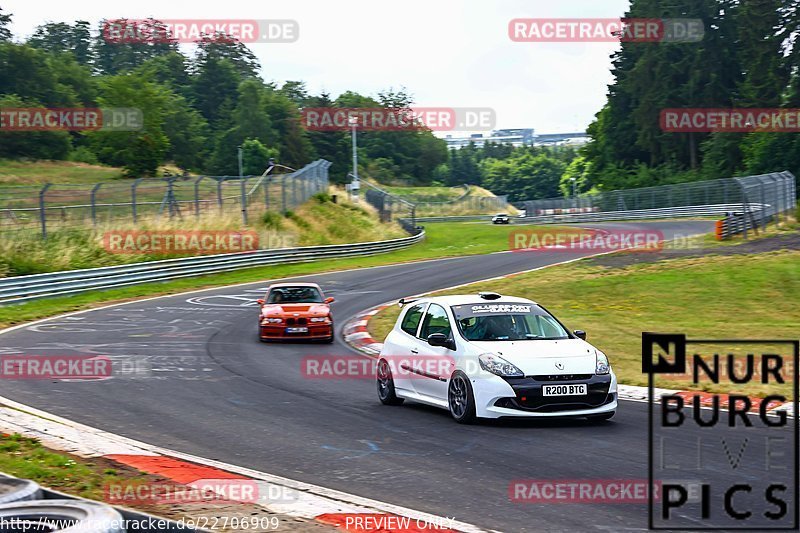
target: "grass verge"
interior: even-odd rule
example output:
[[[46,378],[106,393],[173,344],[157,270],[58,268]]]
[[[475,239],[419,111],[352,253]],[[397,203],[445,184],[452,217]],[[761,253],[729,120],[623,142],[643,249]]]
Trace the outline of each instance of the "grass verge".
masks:
[[[621,383],[646,386],[646,376],[641,373],[641,331],[684,332],[690,338],[765,338],[796,339],[800,322],[800,251],[784,250],[757,254],[735,255],[715,255],[667,260],[618,268],[597,265],[590,259],[489,282],[478,283],[438,294],[457,294],[491,291],[529,298],[544,305],[570,328],[587,330],[589,341],[608,354]],[[376,315],[368,324],[372,338],[383,340],[400,312],[398,306],[391,306]],[[748,383],[748,393],[758,395],[767,391],[760,386]],[[660,382],[660,386],[673,385],[677,388],[686,388],[687,382]],[[724,387],[705,386],[706,390],[723,391]]]

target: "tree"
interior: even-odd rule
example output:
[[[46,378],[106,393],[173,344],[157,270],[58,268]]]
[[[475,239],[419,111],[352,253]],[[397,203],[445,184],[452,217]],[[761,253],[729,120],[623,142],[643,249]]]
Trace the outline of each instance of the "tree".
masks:
[[[10,25],[12,17],[8,14],[4,14],[2,9],[0,6],[0,42],[6,41],[10,41],[12,36],[10,29],[7,27]]]
[[[163,130],[169,142],[169,146],[165,154],[165,159],[173,161],[179,167],[188,170],[199,170],[203,168],[205,159],[208,155],[207,141],[210,134],[207,122],[198,111],[190,106],[188,101],[182,96],[174,93],[170,93],[166,108],[164,110],[164,123]]]
[[[194,62],[198,65],[202,65],[210,61],[226,60],[233,66],[240,79],[257,78],[260,66],[256,57],[244,44],[221,33],[212,35],[202,37],[197,41],[198,51]]]
[[[95,66],[99,74],[112,75],[129,71],[143,64],[149,59],[178,52],[177,42],[169,35],[166,25],[155,19],[150,18],[143,21],[137,21],[124,19],[102,20],[99,25],[99,32],[94,41],[93,48],[95,59]]]
[[[27,42],[30,46],[53,53],[60,53],[65,52],[71,53],[80,64],[85,65],[91,64],[93,57],[91,48],[92,42],[88,21],[77,21],[74,26],[64,22],[50,23],[38,26],[32,36]]]
[[[261,175],[268,168],[270,158],[278,159],[279,153],[276,148],[267,148],[258,139],[246,139],[242,144],[243,175],[247,176],[252,175]]]
[[[209,58],[196,65],[197,74],[193,79],[193,98],[198,109],[216,132],[232,125],[231,115],[236,103],[238,95],[238,89],[241,79],[234,66],[231,62],[225,59]]]
[[[101,106],[111,108],[116,107],[135,108],[140,111],[144,121],[141,129],[134,131],[117,131],[103,129],[89,133],[90,146],[101,162],[111,165],[124,167],[126,175],[139,177],[155,175],[158,166],[162,163],[169,148],[169,140],[163,130],[167,109],[170,103],[170,92],[164,88],[135,76],[125,74],[106,78],[102,81],[99,102]]]
[[[5,131],[0,130],[0,157],[11,158],[25,157],[35,159],[53,159],[57,160],[64,159],[71,149],[69,133],[62,131]],[[14,95],[0,95],[0,108],[14,108],[41,107],[40,103],[34,100],[26,100]]]

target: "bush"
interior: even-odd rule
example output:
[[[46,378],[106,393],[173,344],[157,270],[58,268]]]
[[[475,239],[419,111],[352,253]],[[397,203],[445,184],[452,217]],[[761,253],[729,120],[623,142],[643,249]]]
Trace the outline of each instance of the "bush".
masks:
[[[292,220],[299,228],[306,229],[310,229],[310,224],[305,220],[292,211],[287,211],[285,215],[288,219]]]
[[[68,161],[85,163],[95,165],[100,164],[95,154],[90,150],[87,147],[81,146],[69,153],[68,157]]]
[[[327,203],[332,201],[331,195],[326,192],[322,192],[314,195],[312,197],[314,200],[321,204]]]
[[[263,214],[261,220],[265,227],[269,229],[280,230],[283,228],[283,220],[280,214],[275,212],[268,211]]]

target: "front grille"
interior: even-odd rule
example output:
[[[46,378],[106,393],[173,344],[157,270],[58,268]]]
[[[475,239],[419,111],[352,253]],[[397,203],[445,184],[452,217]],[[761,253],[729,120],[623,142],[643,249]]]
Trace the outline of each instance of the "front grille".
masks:
[[[299,318],[297,321],[298,324],[301,325],[306,325],[307,323],[307,319],[305,318]]]
[[[549,382],[558,381],[568,381],[585,380],[589,380],[592,376],[592,374],[564,374],[560,375],[535,375],[531,377],[537,381],[545,381]]]
[[[287,318],[286,321],[286,325],[291,326],[295,325],[296,320],[293,318]]]
[[[495,406],[526,411],[545,412],[557,412],[570,411],[595,408],[612,403],[615,399],[615,393],[601,395],[597,395],[592,399],[582,402],[566,402],[553,399],[544,401],[542,399],[531,401],[523,401],[519,398],[500,398],[495,402]]]

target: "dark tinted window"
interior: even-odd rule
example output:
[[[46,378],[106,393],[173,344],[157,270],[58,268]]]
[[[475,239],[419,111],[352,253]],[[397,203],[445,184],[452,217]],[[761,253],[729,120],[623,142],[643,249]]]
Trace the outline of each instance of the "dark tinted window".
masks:
[[[416,335],[417,327],[420,321],[425,304],[417,304],[406,312],[406,313],[401,324],[401,329],[405,332],[411,335]]]

